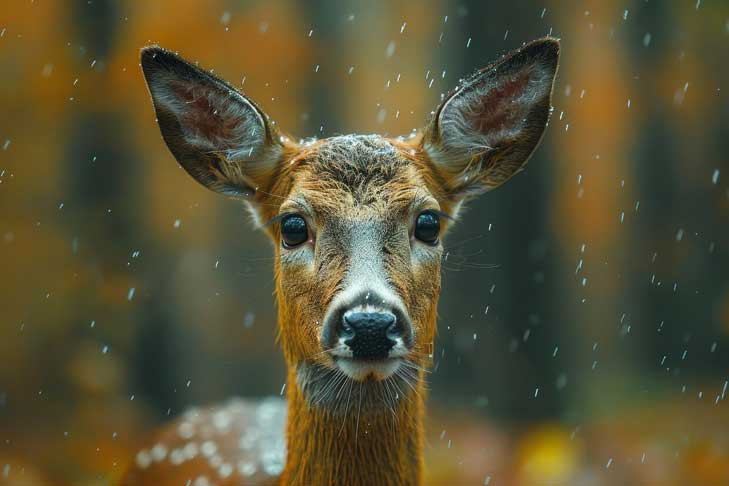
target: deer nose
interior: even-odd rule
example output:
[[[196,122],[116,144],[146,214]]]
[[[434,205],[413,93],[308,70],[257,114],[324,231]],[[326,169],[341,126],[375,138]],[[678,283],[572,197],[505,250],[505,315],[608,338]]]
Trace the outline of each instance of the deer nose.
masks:
[[[366,359],[371,360],[387,358],[390,350],[396,344],[396,340],[402,336],[403,332],[397,321],[395,315],[389,313],[371,312],[346,312],[342,318],[342,322],[339,332],[340,337],[344,339],[344,343],[351,349],[354,359]]]

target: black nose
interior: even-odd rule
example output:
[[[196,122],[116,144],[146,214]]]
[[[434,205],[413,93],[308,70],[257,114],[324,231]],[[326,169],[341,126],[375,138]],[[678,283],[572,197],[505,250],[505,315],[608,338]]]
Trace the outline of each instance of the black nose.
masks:
[[[382,359],[387,358],[389,350],[395,345],[395,339],[401,335],[396,322],[396,317],[392,314],[384,313],[353,312],[344,314],[339,334],[345,339],[344,344],[348,345],[351,350],[355,359]]]

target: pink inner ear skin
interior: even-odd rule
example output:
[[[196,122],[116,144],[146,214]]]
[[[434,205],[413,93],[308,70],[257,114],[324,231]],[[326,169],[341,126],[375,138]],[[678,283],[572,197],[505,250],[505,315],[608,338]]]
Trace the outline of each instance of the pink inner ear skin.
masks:
[[[499,131],[503,129],[515,129],[528,110],[525,104],[517,103],[518,98],[523,96],[530,79],[530,71],[524,71],[507,80],[496,87],[491,89],[487,95],[480,98],[478,105],[474,110],[473,128],[483,134]]]
[[[184,105],[177,114],[182,127],[185,132],[197,138],[207,140],[210,144],[219,149],[229,148],[230,143],[236,130],[241,122],[233,117],[224,117],[224,107],[214,105],[214,98],[220,95],[203,88],[179,83],[175,83],[172,88],[176,96]]]

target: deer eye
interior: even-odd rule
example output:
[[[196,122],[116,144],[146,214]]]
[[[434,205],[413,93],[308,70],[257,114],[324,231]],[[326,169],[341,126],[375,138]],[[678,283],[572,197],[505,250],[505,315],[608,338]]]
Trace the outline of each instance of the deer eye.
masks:
[[[289,215],[281,222],[281,234],[284,248],[291,248],[299,245],[308,240],[308,231],[306,221],[299,215]]]
[[[438,242],[438,238],[440,230],[440,223],[438,215],[437,215],[431,211],[424,211],[418,215],[415,225],[414,236],[419,240],[429,244],[434,245]]]

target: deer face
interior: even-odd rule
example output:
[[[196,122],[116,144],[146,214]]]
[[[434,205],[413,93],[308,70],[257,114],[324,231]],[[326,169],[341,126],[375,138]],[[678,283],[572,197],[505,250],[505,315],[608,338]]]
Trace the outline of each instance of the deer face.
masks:
[[[256,223],[272,238],[275,250],[275,274],[281,342],[289,366],[296,371],[300,387],[322,406],[335,406],[336,399],[322,400],[323,390],[351,380],[366,384],[414,380],[425,367],[434,338],[443,237],[465,199],[496,187],[522,168],[541,138],[549,114],[551,90],[557,66],[558,43],[550,38],[531,43],[470,77],[443,101],[423,133],[408,140],[351,135],[298,144],[282,136],[259,108],[229,85],[157,46],[143,50],[142,63],[164,140],[181,165],[207,188],[245,200]]]
[[[422,172],[424,168],[406,145],[375,136],[345,136],[324,140],[296,162],[288,192],[278,211],[276,229],[278,273],[277,288],[280,307],[290,313],[280,322],[283,345],[293,362],[309,361],[328,368],[335,367],[354,380],[384,379],[394,374],[404,360],[424,355],[433,338],[435,307],[440,287],[441,238],[447,219],[438,199],[428,187]]]

